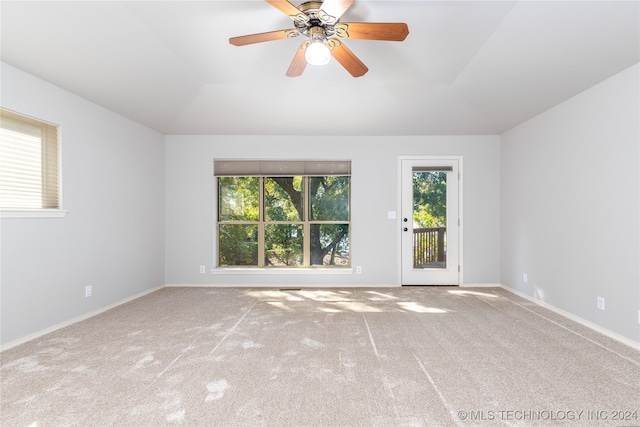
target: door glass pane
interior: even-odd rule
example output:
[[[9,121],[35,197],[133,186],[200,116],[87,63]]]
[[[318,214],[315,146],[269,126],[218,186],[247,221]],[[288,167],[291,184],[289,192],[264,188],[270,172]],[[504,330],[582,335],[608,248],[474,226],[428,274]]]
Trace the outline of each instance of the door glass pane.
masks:
[[[219,224],[219,240],[220,244],[219,251],[219,266],[258,266],[258,224]]]
[[[446,172],[436,171],[413,171],[413,268],[446,268],[446,208],[447,176]]]
[[[300,224],[267,224],[265,227],[265,266],[278,266],[282,267],[303,265],[304,260],[303,253],[303,226]]]

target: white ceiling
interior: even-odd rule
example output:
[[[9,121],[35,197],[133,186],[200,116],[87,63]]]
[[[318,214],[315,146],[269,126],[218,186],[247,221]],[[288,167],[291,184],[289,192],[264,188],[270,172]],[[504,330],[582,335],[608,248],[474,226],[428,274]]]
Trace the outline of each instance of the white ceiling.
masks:
[[[640,1],[397,1],[357,0],[342,18],[342,22],[407,22],[410,33],[404,42],[346,40],[345,44],[370,68],[366,75],[355,79],[335,61],[322,68],[309,66],[301,77],[289,78],[284,75],[300,42],[300,37],[238,47],[228,44],[229,37],[294,27],[290,18],[263,1],[1,1],[1,60],[165,134],[380,135],[499,134],[640,61]]]

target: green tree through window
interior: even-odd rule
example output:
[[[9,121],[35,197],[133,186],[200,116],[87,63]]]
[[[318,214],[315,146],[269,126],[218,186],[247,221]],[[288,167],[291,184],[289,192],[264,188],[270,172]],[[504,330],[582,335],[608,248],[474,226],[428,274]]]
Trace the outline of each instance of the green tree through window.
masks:
[[[350,247],[349,242],[350,220],[350,176],[293,176],[289,177],[218,177],[218,265],[223,267],[244,266],[267,267],[296,267],[323,266],[350,267]]]
[[[447,176],[446,172],[413,172],[413,219],[415,228],[438,227],[446,227],[446,189],[447,185],[446,180]]]

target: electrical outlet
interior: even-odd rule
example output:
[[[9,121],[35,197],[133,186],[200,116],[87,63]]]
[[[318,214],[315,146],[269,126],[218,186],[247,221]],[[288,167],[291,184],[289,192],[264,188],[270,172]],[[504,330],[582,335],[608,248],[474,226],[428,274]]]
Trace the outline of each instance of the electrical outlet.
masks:
[[[362,274],[362,268],[361,266],[357,266],[356,269],[356,274]]]
[[[601,297],[597,297],[597,308],[600,310],[605,311],[605,299]]]
[[[200,266],[200,270],[199,270],[201,274],[207,273],[206,272],[206,266],[202,265]]]
[[[388,220],[389,218],[391,220],[396,219],[396,212],[394,211],[388,211]]]
[[[528,275],[527,273],[523,273],[523,283],[526,283],[524,284],[528,283]]]
[[[91,297],[92,295],[92,287],[93,286],[89,285],[85,287],[85,298]]]

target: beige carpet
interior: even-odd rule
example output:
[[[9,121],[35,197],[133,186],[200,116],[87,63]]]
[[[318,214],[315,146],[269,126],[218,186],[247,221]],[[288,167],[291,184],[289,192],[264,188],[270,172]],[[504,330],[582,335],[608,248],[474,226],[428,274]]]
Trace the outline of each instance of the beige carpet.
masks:
[[[611,426],[640,425],[640,355],[638,351],[497,288],[392,288],[301,290],[209,288],[166,288],[102,314],[1,353],[1,426],[7,426],[330,426],[468,426],[472,425]]]

